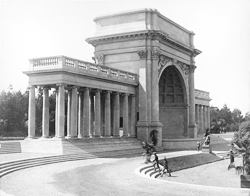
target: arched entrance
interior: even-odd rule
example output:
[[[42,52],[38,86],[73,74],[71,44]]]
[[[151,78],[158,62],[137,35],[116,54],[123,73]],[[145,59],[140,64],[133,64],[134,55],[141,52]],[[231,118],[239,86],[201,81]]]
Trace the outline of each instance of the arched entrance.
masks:
[[[175,138],[182,138],[186,136],[188,124],[187,98],[186,88],[183,80],[182,76],[179,71],[175,66],[167,66],[163,72],[160,77],[159,84],[159,111],[160,121],[163,125],[162,133],[162,137],[170,139]]]

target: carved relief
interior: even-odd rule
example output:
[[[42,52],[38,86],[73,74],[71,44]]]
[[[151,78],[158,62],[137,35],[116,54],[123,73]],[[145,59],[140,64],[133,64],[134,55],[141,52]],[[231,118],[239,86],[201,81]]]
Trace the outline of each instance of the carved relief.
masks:
[[[141,59],[143,59],[147,58],[147,50],[141,50],[137,52],[140,58]]]
[[[189,69],[188,65],[187,65],[183,63],[178,61],[177,64],[181,69],[185,75],[188,75],[189,73]]]
[[[159,72],[168,62],[172,61],[172,59],[166,56],[162,55],[160,55],[159,59],[158,68]]]
[[[152,50],[151,51],[151,55],[152,59],[159,59],[159,58],[161,54],[161,52],[157,50],[156,51]]]
[[[196,67],[195,65],[190,65],[189,68],[191,72],[195,72],[193,71],[197,68]]]
[[[104,60],[104,55],[102,54],[98,55],[96,55],[95,58],[98,62],[98,64],[103,64]]]

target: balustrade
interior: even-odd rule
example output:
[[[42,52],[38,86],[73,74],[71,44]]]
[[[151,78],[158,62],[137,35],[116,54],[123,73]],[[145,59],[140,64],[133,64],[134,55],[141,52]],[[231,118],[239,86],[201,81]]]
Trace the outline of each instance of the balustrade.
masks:
[[[133,82],[137,82],[137,75],[135,74],[108,67],[101,65],[83,61],[63,56],[58,56],[56,57],[49,57],[33,59],[30,59],[30,70],[34,71],[38,70],[55,69],[65,69],[87,74],[92,75],[90,74],[96,75],[96,72],[98,75],[105,74],[112,76],[116,76],[111,78],[115,79]]]

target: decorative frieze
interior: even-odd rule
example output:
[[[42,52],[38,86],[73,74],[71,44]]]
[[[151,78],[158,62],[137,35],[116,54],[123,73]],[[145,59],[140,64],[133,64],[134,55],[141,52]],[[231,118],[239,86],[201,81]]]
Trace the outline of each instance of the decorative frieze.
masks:
[[[147,57],[147,50],[139,50],[141,51],[137,51],[138,55],[139,55],[140,59],[146,59]]]

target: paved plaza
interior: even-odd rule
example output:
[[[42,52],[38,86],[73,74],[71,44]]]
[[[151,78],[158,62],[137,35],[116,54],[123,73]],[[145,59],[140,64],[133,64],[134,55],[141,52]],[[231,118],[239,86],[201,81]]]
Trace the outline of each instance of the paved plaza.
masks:
[[[229,159],[212,163],[172,173],[172,177],[164,176],[156,179],[148,177],[139,173],[138,168],[146,165],[142,157],[134,157],[132,158],[101,158],[78,161],[73,161],[47,165],[21,170],[7,175],[1,178],[1,195],[24,196],[30,195],[43,196],[49,195],[58,196],[85,196],[114,195],[112,196],[135,195],[181,195],[190,196],[201,195],[205,196],[214,195],[218,196],[222,195],[229,196],[250,196],[250,189],[240,189],[240,177],[236,174],[234,170],[227,170]],[[180,151],[168,153],[159,154],[159,158],[166,156],[169,158],[179,156],[198,153],[194,151]]]

